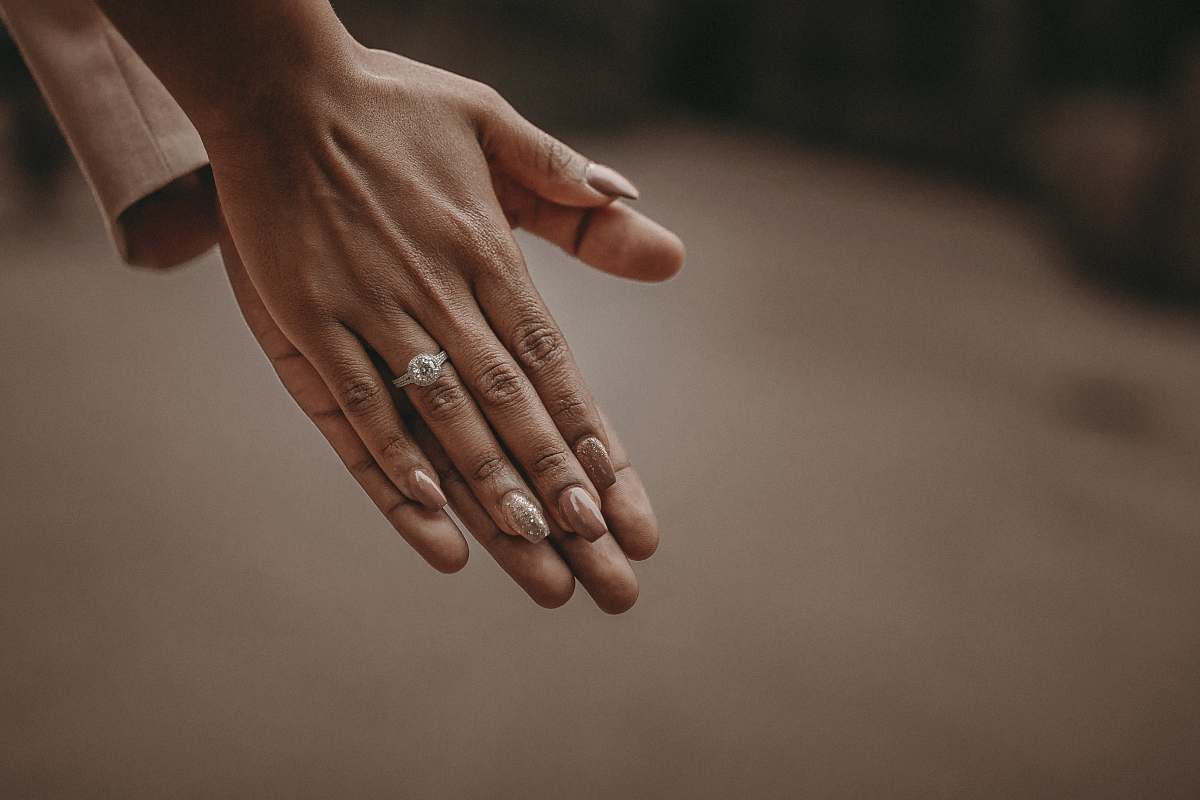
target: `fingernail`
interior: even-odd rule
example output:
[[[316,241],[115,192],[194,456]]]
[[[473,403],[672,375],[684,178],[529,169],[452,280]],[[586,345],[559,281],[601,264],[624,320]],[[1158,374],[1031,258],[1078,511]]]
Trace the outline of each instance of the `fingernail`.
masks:
[[[573,486],[560,493],[559,504],[562,514],[575,532],[589,541],[595,541],[605,535],[608,531],[605,521],[598,506],[589,493],[581,487]]]
[[[546,538],[549,533],[549,527],[537,504],[521,491],[515,490],[508,493],[502,500],[502,508],[511,530],[532,542],[537,542]]]
[[[636,200],[640,195],[638,189],[625,177],[611,168],[603,165],[592,162],[587,167],[585,173],[585,179],[588,185],[600,192],[611,197],[622,197]]]
[[[594,485],[599,489],[605,489],[613,485],[616,481],[615,475],[608,452],[603,443],[596,436],[588,436],[579,441],[573,451]]]
[[[424,469],[414,469],[412,484],[414,499],[432,510],[442,509],[447,504],[447,499],[435,480]]]

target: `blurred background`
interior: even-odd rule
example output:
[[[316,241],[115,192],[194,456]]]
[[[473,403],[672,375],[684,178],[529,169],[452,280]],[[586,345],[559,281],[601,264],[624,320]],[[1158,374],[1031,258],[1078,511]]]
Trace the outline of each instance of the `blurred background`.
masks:
[[[581,595],[556,613],[536,609],[479,550],[460,576],[435,576],[389,529],[286,396],[242,325],[215,255],[162,275],[120,267],[82,180],[11,43],[0,37],[0,724],[0,795],[15,797],[1196,797],[1200,792],[1200,156],[1200,14],[1180,4],[1103,0],[605,2],[516,0],[397,2],[359,0],[335,4],[360,39],[492,83],[531,119],[637,180],[645,210],[679,233],[690,248],[686,272],[666,286],[632,286],[590,273],[541,243],[523,237],[530,267],[645,478],[664,530],[661,552],[639,568],[643,597],[627,616],[606,618]]]

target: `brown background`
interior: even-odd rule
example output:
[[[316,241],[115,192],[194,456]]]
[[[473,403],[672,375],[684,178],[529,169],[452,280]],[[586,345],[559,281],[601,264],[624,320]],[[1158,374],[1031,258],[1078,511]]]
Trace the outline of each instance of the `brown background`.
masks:
[[[640,181],[645,207],[681,232],[692,253],[684,275],[663,287],[640,287],[587,272],[541,244],[525,241],[535,275],[638,462],[662,518],[662,550],[641,568],[643,598],[629,615],[606,618],[582,595],[555,613],[538,609],[480,552],[459,576],[435,575],[386,526],[277,384],[242,324],[214,257],[164,277],[117,267],[78,179],[67,179],[57,214],[7,209],[0,244],[0,795],[7,797],[682,797],[1194,797],[1200,790],[1200,582],[1200,333],[1194,320],[1136,308],[1067,281],[1060,248],[1028,211],[955,184],[710,126],[676,123],[578,143]]]
[[[664,528],[661,552],[640,568],[642,599],[628,615],[606,618],[582,595],[554,613],[538,609],[479,551],[459,576],[434,575],[391,531],[280,388],[241,322],[214,256],[165,276],[118,267],[95,213],[10,46],[0,50],[0,800],[11,798],[932,798],[1200,797],[1200,332],[1195,314],[1108,294],[1073,276],[1102,274],[1180,309],[1197,296],[1200,256],[1179,259],[1161,217],[1195,221],[1199,205],[1139,194],[1168,176],[1199,175],[1200,65],[1187,93],[1187,47],[1198,54],[1195,11],[1133,0],[748,1],[344,0],[336,5],[363,39],[493,82],[529,116],[638,180],[645,208],[681,233],[691,249],[687,271],[664,287],[632,286],[583,270],[552,249],[523,239],[533,272],[644,475]],[[1064,151],[1067,186],[1043,185],[1034,121],[1048,108]],[[1170,164],[1127,157],[1169,149]]]

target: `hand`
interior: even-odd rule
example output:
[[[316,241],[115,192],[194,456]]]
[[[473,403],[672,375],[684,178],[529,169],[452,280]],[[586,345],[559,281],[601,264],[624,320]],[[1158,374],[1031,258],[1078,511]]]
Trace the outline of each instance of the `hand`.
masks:
[[[597,430],[613,461],[613,480],[600,480],[596,489],[610,535],[591,544],[567,533],[556,519],[550,519],[551,543],[531,544],[501,534],[493,512],[486,510],[406,396],[382,391],[389,401],[395,400],[394,417],[439,480],[460,518],[503,568],[540,604],[551,608],[569,599],[577,575],[601,608],[614,613],[629,608],[637,596],[637,582],[627,558],[647,558],[657,546],[658,531],[648,499],[621,446],[601,418]],[[555,188],[555,181],[564,181],[563,169],[586,170],[586,163],[500,105],[489,132],[494,150],[486,161],[490,182],[483,195],[497,203],[506,236],[509,224],[524,226],[596,267],[626,277],[656,281],[676,272],[682,249],[674,236],[628,207],[591,194],[586,187]],[[296,401],[321,430],[363,488],[401,534],[430,564],[444,571],[455,571],[465,565],[468,548],[444,513],[422,507],[401,491],[394,476],[364,442],[360,415],[347,415],[312,362],[281,330],[246,271],[232,239],[226,234],[221,245],[236,297],[253,332]],[[428,69],[385,53],[365,53],[375,73]],[[579,205],[555,202],[548,194]],[[519,276],[529,282],[521,263]],[[372,369],[383,388],[382,375]]]
[[[492,522],[502,531],[537,542],[554,527],[596,541],[608,531],[601,498],[615,483],[614,444],[556,324],[530,279],[509,224],[520,224],[610,272],[647,279],[668,278],[682,263],[682,247],[673,235],[612,199],[636,190],[608,168],[598,167],[525,121],[493,91],[474,82],[385,52],[356,50],[357,69],[284,100],[252,125],[224,125],[221,135],[206,139],[223,213],[252,285],[284,337],[316,372],[383,474],[405,498],[437,510],[444,502],[444,487],[389,392],[389,382],[417,353],[447,350],[451,362],[431,386],[408,386],[404,393]]]
[[[396,393],[401,417],[442,478],[452,507],[477,540],[537,604],[550,608],[561,606],[571,597],[577,576],[599,607],[610,613],[622,613],[635,603],[639,586],[628,559],[647,559],[658,546],[658,528],[646,494],[618,439],[606,428],[614,461],[615,483],[600,492],[611,535],[590,544],[555,528],[549,541],[533,544],[502,534],[455,471],[440,445],[403,396]],[[293,399],[324,435],[359,484],[394,527],[431,565],[444,572],[454,572],[466,565],[468,554],[466,543],[443,510],[432,511],[407,499],[384,473],[341,410],[317,371],[279,329],[261,300],[225,227],[220,230],[221,251],[233,292],[247,324]],[[628,256],[638,251],[639,234],[654,234],[634,212],[618,211],[616,216],[586,237],[590,249],[607,268],[627,272],[637,268],[638,258],[617,257],[616,241],[633,242],[634,248],[621,250]],[[556,208],[551,216],[571,213]]]

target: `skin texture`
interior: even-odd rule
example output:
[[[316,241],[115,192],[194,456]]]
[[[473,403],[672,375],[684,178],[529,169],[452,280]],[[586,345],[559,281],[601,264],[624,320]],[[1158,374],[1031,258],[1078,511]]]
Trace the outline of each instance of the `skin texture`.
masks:
[[[101,4],[195,121],[209,154],[221,210],[223,250],[239,304],[283,381],[396,529],[437,569],[454,572],[466,561],[466,544],[438,505],[444,494],[479,541],[538,603],[552,607],[566,601],[578,576],[601,608],[616,613],[633,605],[638,588],[628,561],[652,554],[659,536],[645,492],[582,379],[560,331],[530,279],[510,228],[522,225],[596,267],[626,277],[659,281],[679,271],[684,253],[677,237],[613,199],[637,196],[636,187],[612,169],[596,165],[522,119],[498,94],[484,85],[388,53],[361,48],[348,37],[324,2],[214,2],[203,7],[168,0],[147,9],[129,1]],[[417,353],[447,350],[451,363],[433,385],[394,390],[389,383]]]

